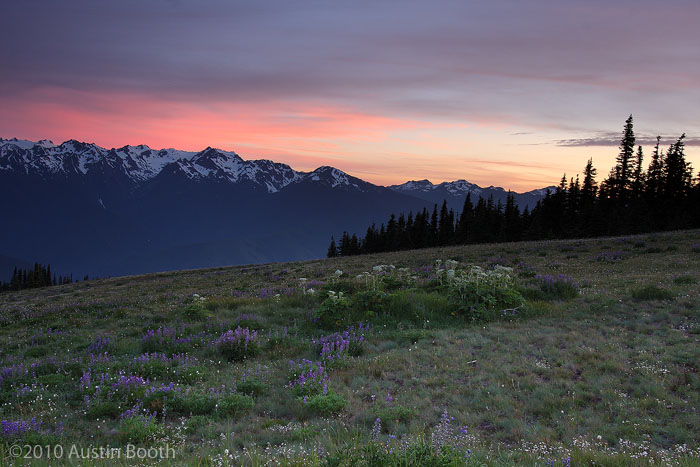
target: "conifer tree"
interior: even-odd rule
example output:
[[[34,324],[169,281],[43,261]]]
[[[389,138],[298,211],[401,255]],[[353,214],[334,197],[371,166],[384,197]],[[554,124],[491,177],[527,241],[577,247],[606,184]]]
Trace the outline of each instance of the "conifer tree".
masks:
[[[443,246],[448,244],[452,235],[452,227],[450,224],[449,214],[446,200],[444,200],[442,206],[440,210],[438,226],[438,236],[437,245]]]
[[[331,242],[327,251],[327,257],[330,258],[338,256],[338,254],[337,247],[335,242],[334,237],[331,237]]]
[[[469,239],[469,232],[474,216],[474,208],[471,199],[471,193],[467,193],[460,217],[457,225],[455,242],[458,244],[466,244]]]
[[[631,114],[626,121],[621,142],[619,146],[620,150],[617,157],[617,164],[612,173],[613,178],[610,184],[611,192],[611,196],[616,199],[622,199],[623,205],[626,201],[631,184],[634,162],[633,160],[636,140],[633,127],[633,117]]]
[[[638,146],[636,158],[634,167],[632,187],[632,197],[636,199],[642,196],[643,191],[645,183],[645,174],[642,166],[643,162],[643,151],[642,146]]]
[[[647,198],[650,199],[655,198],[660,195],[663,189],[663,157],[664,159],[663,151],[660,151],[660,141],[661,137],[657,135],[657,142],[648,168],[646,180],[645,191]]]
[[[667,200],[679,199],[687,195],[691,187],[692,175],[692,169],[685,159],[684,146],[684,142],[685,134],[682,134],[675,143],[670,146],[663,162],[662,172],[663,176],[663,197]]]
[[[437,204],[435,204],[433,210],[431,217],[431,222],[430,222],[428,238],[427,245],[431,247],[436,245],[438,236],[438,217]]]

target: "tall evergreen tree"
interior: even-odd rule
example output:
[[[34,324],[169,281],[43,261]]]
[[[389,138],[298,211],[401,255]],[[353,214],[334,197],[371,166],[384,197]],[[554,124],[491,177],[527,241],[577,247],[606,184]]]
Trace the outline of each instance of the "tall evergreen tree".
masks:
[[[685,161],[684,143],[685,133],[679,137],[677,141],[669,147],[664,160],[662,169],[663,179],[663,197],[667,200],[679,199],[687,195],[691,187],[692,175],[692,167]]]
[[[442,206],[440,210],[438,226],[438,236],[437,245],[443,246],[449,243],[453,233],[453,227],[450,223],[449,213],[446,200],[444,200]]]
[[[338,250],[335,242],[334,237],[331,237],[331,241],[327,251],[327,256],[328,258],[332,258],[338,256]]]
[[[467,193],[465,200],[456,230],[456,237],[455,242],[458,244],[466,244],[469,239],[469,233],[474,217],[474,208],[471,199],[471,193]]]
[[[641,145],[638,146],[636,158],[634,167],[632,187],[632,198],[637,199],[641,197],[644,189],[645,183],[645,174],[643,168],[643,150]]]
[[[438,221],[438,215],[437,204],[435,204],[432,212],[429,230],[427,245],[431,247],[437,244],[439,224]]]
[[[623,204],[626,202],[631,184],[634,165],[634,155],[636,140],[633,127],[633,117],[631,114],[626,121],[621,142],[619,148],[620,150],[617,157],[617,164],[610,176],[613,177],[610,184],[611,192],[611,196],[616,199],[622,199]]]

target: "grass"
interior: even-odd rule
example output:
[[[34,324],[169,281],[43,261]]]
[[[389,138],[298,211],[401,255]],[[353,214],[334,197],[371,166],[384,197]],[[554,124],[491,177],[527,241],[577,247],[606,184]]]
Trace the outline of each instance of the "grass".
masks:
[[[71,445],[150,448],[171,446],[175,456],[163,459],[165,465],[255,465],[278,462],[287,465],[537,465],[570,463],[578,465],[700,464],[700,298],[694,274],[700,267],[697,230],[620,238],[464,246],[336,259],[176,272],[108,279],[0,295],[0,421],[0,465],[8,464],[12,444],[61,445],[67,454]],[[477,264],[483,273],[508,265],[513,282],[493,282],[491,288],[456,282],[436,268],[435,259],[459,261],[456,275]],[[42,459],[13,460],[14,465],[60,465],[68,460]],[[103,463],[126,466],[134,460],[114,459]],[[373,266],[391,264],[397,268],[373,272]],[[307,372],[299,389],[300,368]],[[306,387],[307,376],[318,384]]]
[[[659,287],[655,285],[647,285],[642,287],[636,288],[632,290],[631,295],[634,299],[639,300],[672,300],[674,297],[674,293],[669,290]],[[678,283],[677,282],[674,278],[674,283]]]

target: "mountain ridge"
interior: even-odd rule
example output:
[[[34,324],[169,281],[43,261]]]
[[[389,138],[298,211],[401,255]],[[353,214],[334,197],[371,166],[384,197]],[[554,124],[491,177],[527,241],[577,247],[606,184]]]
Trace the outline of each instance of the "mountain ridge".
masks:
[[[424,185],[435,188],[421,193],[376,185],[329,166],[322,166],[310,172],[296,171],[288,165],[264,159],[246,160],[234,152],[209,148],[196,152],[168,149],[154,150],[144,145],[105,149],[93,144],[70,140],[57,145],[47,140],[36,142],[1,139],[0,144],[0,210],[8,227],[0,230],[0,254],[51,265],[53,269],[72,273],[77,277],[113,276],[187,268],[223,266],[254,261],[267,262],[303,260],[323,257],[327,250],[328,237],[347,231],[360,233],[373,223],[382,223],[393,213],[431,209],[444,198],[459,213],[469,187],[486,196],[493,194],[494,203],[505,199],[507,191],[483,189],[465,181],[454,184]]]
[[[342,186],[367,189],[367,185],[380,186],[362,180],[334,167],[322,166],[310,172],[298,171],[286,164],[264,159],[244,159],[235,152],[208,147],[199,152],[174,149],[153,149],[146,145],[126,145],[119,148],[104,148],[92,143],[86,143],[71,139],[57,145],[46,138],[37,142],[26,140],[0,138],[0,170],[28,173],[30,168],[44,175],[86,175],[92,170],[103,168],[119,171],[135,184],[143,183],[156,177],[164,171],[177,172],[189,179],[206,179],[231,183],[248,182],[258,185],[269,193],[276,193],[288,185],[307,178],[328,183],[333,187]],[[509,190],[496,186],[482,187],[463,179],[435,184],[426,179],[409,181],[383,187],[399,192],[415,194],[420,193],[445,193],[450,197],[461,196],[469,193],[480,196],[498,193],[504,196]],[[555,187],[547,187],[522,193],[512,192],[516,195],[544,196],[544,190]],[[417,196],[430,202],[435,196],[426,198]]]

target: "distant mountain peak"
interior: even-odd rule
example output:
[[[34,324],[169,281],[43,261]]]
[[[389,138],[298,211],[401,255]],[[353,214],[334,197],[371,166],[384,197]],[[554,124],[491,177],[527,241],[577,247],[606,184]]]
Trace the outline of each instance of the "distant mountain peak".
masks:
[[[444,199],[459,209],[467,194],[471,194],[474,204],[480,198],[488,198],[493,196],[495,202],[499,201],[505,201],[509,191],[501,187],[491,186],[485,188],[463,179],[440,183],[436,185],[427,180],[412,180],[399,185],[394,185],[387,187],[395,191],[436,203],[441,203]],[[538,199],[543,198],[546,188],[523,193],[512,192],[516,202],[522,209],[526,206],[533,207]]]
[[[380,188],[372,184],[352,176],[341,170],[330,166],[321,166],[311,172],[296,171],[288,165],[264,159],[258,160],[245,160],[233,151],[226,151],[210,146],[199,152],[184,151],[173,149],[153,149],[146,145],[128,145],[118,148],[106,149],[94,144],[71,139],[58,145],[46,139],[37,142],[0,138],[0,172],[30,175],[35,174],[45,179],[56,177],[114,177],[137,186],[159,177],[163,179],[172,178],[200,183],[211,181],[217,183],[245,185],[269,193],[275,193],[294,183],[319,183],[330,188],[366,192]],[[439,203],[444,199],[455,201],[469,193],[473,196],[504,198],[507,191],[499,187],[482,188],[463,179],[435,184],[424,178],[386,187],[396,192]],[[534,199],[543,197],[546,188],[521,194],[527,205]]]
[[[47,140],[36,142],[13,139],[0,139],[0,171],[39,175],[43,178],[83,176],[94,174],[117,173],[137,186],[157,177],[176,178],[198,182],[212,181],[220,183],[245,184],[270,193],[278,192],[290,184],[306,178],[310,173],[296,171],[288,165],[266,159],[254,160],[245,160],[233,151],[226,151],[210,146],[199,152],[182,151],[174,149],[153,149],[146,145],[126,145],[119,148],[106,149],[93,144],[72,139],[57,145]],[[311,173],[311,177],[331,187],[340,187],[360,189],[369,184],[332,167],[322,166]]]
[[[328,166],[322,166],[307,174],[303,179],[304,179],[314,182],[318,182],[330,187],[331,188],[335,188],[356,189],[360,191],[366,191],[374,185],[352,176],[336,168]]]
[[[396,191],[413,191],[417,190],[422,191],[430,191],[434,189],[435,185],[426,179],[422,180],[414,180],[408,181],[400,185],[395,185],[389,186],[390,189],[394,189]]]

